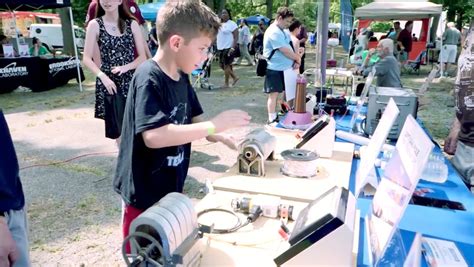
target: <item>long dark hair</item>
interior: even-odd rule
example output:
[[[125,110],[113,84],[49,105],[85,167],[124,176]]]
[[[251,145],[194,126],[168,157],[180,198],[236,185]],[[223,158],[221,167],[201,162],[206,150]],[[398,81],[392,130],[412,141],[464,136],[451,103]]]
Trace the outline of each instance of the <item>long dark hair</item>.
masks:
[[[119,18],[118,27],[120,31],[120,33],[124,33],[126,25],[126,20],[136,20],[136,19],[130,12],[127,2],[127,0],[122,0],[122,4],[119,5],[118,10],[119,14]],[[98,18],[104,15],[105,13],[104,9],[101,7],[100,2],[102,0],[97,0],[96,18]]]

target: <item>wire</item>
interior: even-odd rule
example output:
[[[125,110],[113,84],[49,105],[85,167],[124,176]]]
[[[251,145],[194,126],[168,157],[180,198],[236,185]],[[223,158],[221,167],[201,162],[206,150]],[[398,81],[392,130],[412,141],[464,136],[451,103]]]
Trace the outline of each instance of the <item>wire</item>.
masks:
[[[242,222],[239,216],[234,212],[230,210],[219,208],[211,208],[202,211],[197,214],[198,219],[200,218],[199,217],[207,213],[212,212],[221,212],[228,213],[234,216],[237,220],[237,222],[233,227],[225,229],[213,228],[212,227],[211,233],[216,234],[225,234],[234,232],[244,227],[249,224],[249,221],[246,221],[246,222],[242,224]],[[198,224],[200,228],[203,225],[199,223]]]
[[[72,158],[61,161],[51,162],[52,163],[36,164],[28,166],[26,166],[19,169],[22,170],[35,167],[43,167],[47,166],[63,164],[77,159],[90,156],[94,156],[110,154],[114,154],[118,152],[119,151],[113,151],[111,152],[99,152],[83,154]]]

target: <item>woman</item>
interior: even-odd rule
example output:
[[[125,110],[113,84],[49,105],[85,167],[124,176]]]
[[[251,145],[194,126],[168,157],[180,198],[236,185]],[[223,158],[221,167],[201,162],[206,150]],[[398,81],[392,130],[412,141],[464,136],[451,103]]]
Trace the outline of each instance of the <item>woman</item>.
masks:
[[[263,19],[261,19],[258,24],[258,27],[253,36],[251,42],[256,54],[262,54],[263,46],[263,39],[266,28],[265,20]]]
[[[234,57],[234,51],[237,44],[238,38],[238,28],[236,23],[231,20],[231,15],[229,9],[223,9],[221,12],[221,23],[222,23],[217,35],[217,47],[219,58],[220,67],[224,70],[225,79],[223,88],[229,88],[229,79],[232,78],[233,80],[232,86],[236,84],[239,79],[234,72],[232,65]]]
[[[300,33],[302,25],[300,21],[295,19],[290,25],[288,29],[290,33],[292,46],[294,52],[298,53],[300,57],[302,57],[304,53],[304,48],[300,46],[300,41],[298,37]],[[285,90],[287,102],[290,108],[293,108],[293,100],[295,96],[296,85],[296,79],[291,83],[293,84],[292,88],[295,88],[295,90],[290,90],[290,88],[285,88],[288,90]],[[293,69],[294,70],[296,74],[290,76],[296,78],[299,73],[299,69],[300,65],[298,64],[294,64]]]
[[[32,46],[29,50],[30,55],[33,56],[40,56],[49,55],[51,54],[45,46],[44,47],[40,39],[36,37],[33,37],[32,41],[33,47]]]
[[[239,30],[239,36],[238,41],[240,53],[240,56],[236,64],[240,65],[243,58],[245,58],[248,62],[248,66],[250,66],[254,64],[254,63],[249,53],[248,49],[248,45],[250,41],[250,32],[247,21],[245,19],[241,19]]]
[[[96,18],[88,24],[85,43],[83,62],[96,76],[96,91],[95,118],[105,119],[105,99],[107,95],[113,95],[117,94],[125,99],[127,96],[129,85],[136,67],[145,60],[145,53],[143,45],[135,45],[143,43],[142,34],[138,24],[129,12],[124,0],[99,0],[99,4],[97,10]],[[100,68],[93,62],[92,57],[99,52],[101,62]],[[109,129],[106,128],[106,136],[113,139],[117,138],[107,134]],[[138,55],[135,59],[134,49],[136,49]],[[117,114],[123,115],[123,108]],[[119,120],[119,129],[121,124]]]

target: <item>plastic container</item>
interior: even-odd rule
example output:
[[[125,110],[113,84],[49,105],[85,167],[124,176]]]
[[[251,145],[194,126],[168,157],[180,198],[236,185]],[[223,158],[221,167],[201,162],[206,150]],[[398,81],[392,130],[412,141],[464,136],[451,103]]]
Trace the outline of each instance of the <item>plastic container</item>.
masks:
[[[442,183],[446,182],[448,175],[448,170],[447,166],[444,162],[444,158],[443,161],[435,160],[431,160],[427,162],[420,178],[420,179],[431,182],[438,183]]]

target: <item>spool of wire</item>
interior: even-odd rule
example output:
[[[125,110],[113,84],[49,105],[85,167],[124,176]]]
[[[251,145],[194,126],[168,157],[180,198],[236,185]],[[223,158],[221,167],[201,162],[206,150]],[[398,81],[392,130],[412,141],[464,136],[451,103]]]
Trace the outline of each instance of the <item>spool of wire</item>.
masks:
[[[317,166],[316,161],[320,156],[316,153],[308,150],[300,149],[290,149],[282,152],[281,155],[284,160],[283,166],[280,171],[285,175],[292,177],[301,178],[309,178],[315,176],[317,173]]]

